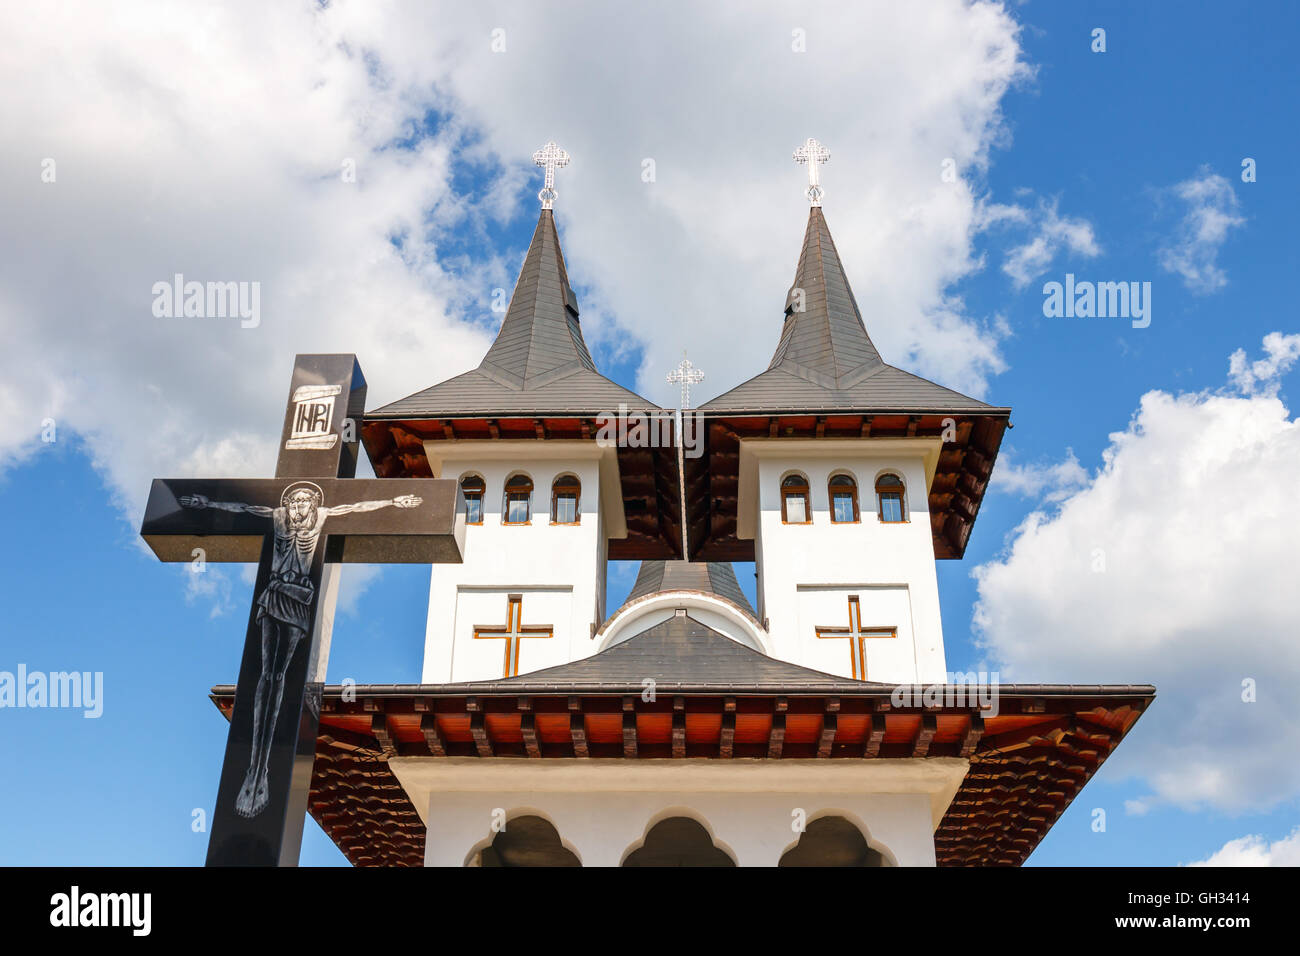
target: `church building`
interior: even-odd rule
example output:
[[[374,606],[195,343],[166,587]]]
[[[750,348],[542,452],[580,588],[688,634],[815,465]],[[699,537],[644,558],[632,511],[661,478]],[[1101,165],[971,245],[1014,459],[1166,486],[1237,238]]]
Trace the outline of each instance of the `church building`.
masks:
[[[1151,686],[1000,685],[948,673],[935,563],[963,558],[1011,413],[887,364],[871,340],[821,207],[818,167],[830,154],[811,139],[794,156],[808,168],[810,208],[791,288],[767,327],[746,328],[775,345],[768,368],[697,409],[663,409],[602,376],[584,340],[579,302],[569,282],[554,214],[554,170],[569,160],[553,143],[534,156],[547,173],[540,216],[498,335],[477,368],[363,415],[361,441],[378,478],[453,478],[460,484],[466,523],[463,564],[433,564],[421,684],[324,688],[309,810],[353,864],[432,866],[951,866],[1021,864],[1155,697]],[[609,607],[605,587],[609,561],[640,561],[635,585],[621,605]],[[649,420],[667,442],[609,441],[611,419]],[[754,562],[756,602],[746,597],[731,562]],[[235,688],[222,685],[212,698],[228,715]],[[691,428],[700,453],[686,456],[680,437]]]

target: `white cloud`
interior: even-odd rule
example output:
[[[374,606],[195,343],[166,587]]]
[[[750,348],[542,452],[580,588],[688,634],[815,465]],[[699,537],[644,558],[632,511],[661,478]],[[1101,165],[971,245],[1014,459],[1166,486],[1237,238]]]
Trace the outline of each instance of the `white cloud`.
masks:
[[[449,253],[447,234],[486,236],[484,222],[532,212],[517,207],[533,148],[555,137],[575,158],[560,175],[558,212],[572,277],[585,286],[583,328],[606,355],[643,340],[642,388],[654,399],[672,398],[662,378],[687,346],[717,393],[765,367],[776,341],[807,211],[791,148],[810,134],[830,145],[826,210],[872,335],[888,360],[979,396],[1001,368],[997,327],[972,316],[947,289],[978,266],[972,175],[979,177],[993,145],[1008,138],[999,109],[1008,86],[1027,78],[1013,19],[999,4],[950,1],[924,19],[888,1],[815,12],[797,4],[661,5],[637,18],[605,5],[379,5],[345,0],[327,5],[235,3],[211,9],[164,3],[6,6],[0,17],[8,53],[0,62],[0,121],[8,141],[0,161],[0,331],[11,345],[0,360],[0,466],[37,452],[41,419],[54,416],[62,434],[78,432],[126,512],[138,515],[150,477],[165,473],[267,474],[292,357],[296,351],[357,351],[369,378],[371,408],[476,365],[500,319],[488,311],[491,288],[512,283],[521,249],[474,261]],[[233,320],[153,318],[151,285],[180,271],[189,279],[260,281],[262,325],[245,331]],[[940,165],[951,157],[964,178],[945,184]],[[791,51],[791,30],[806,28],[807,53]],[[507,53],[491,52],[491,30],[504,28]],[[41,183],[41,161],[56,160],[57,182]],[[656,182],[640,180],[645,157],[656,160]],[[340,181],[346,159],[356,160],[357,183]]]
[[[230,579],[224,571],[217,566],[211,564],[204,566],[202,571],[196,570],[194,564],[184,565],[178,572],[184,575],[184,590],[186,603],[201,601],[209,606],[209,617],[214,619],[227,613],[232,607],[232,589]]]
[[[1041,497],[1048,502],[1060,501],[1087,485],[1089,478],[1087,471],[1080,464],[1072,449],[1067,449],[1066,459],[1053,464],[1031,464],[1019,465],[1010,460],[1010,451],[1004,451],[999,457],[990,484],[990,491],[1019,495],[1023,497]]]
[[[1275,395],[1280,387],[1280,376],[1287,372],[1300,356],[1300,334],[1285,335],[1277,331],[1266,336],[1263,342],[1266,354],[1263,358],[1250,363],[1244,350],[1238,349],[1230,357],[1230,378],[1234,386],[1245,394]]]
[[[1037,208],[1032,212],[1020,206],[991,205],[985,211],[985,222],[989,225],[1006,222],[1028,225],[1034,230],[1026,242],[1011,249],[1003,264],[1003,271],[1011,277],[1016,288],[1022,289],[1043,273],[1062,252],[1086,258],[1096,257],[1101,252],[1092,224],[1084,218],[1063,216],[1058,212],[1058,200],[1039,201]]]
[[[1170,238],[1158,251],[1158,259],[1163,268],[1181,277],[1186,287],[1196,294],[1207,294],[1222,288],[1227,282],[1226,272],[1217,264],[1218,254],[1231,229],[1243,225],[1246,220],[1237,214],[1239,204],[1229,179],[1204,167],[1197,176],[1176,184],[1169,191],[1187,206],[1183,217]]]
[[[42,417],[54,417],[62,436],[76,432],[125,510],[138,515],[151,477],[163,474],[268,474],[274,463],[274,441],[294,352],[357,351],[371,379],[371,401],[393,399],[475,363],[489,339],[482,329],[450,317],[447,304],[463,298],[466,284],[439,267],[437,239],[423,240],[425,214],[460,215],[448,184],[454,132],[421,141],[413,151],[388,149],[419,114],[408,84],[373,71],[364,47],[349,43],[331,13],[309,14],[307,5],[247,5],[203,9],[185,5],[138,3],[113,7],[47,5],[27,11],[5,6],[0,21],[11,52],[0,61],[0,118],[8,143],[0,159],[0,328],[6,342],[0,398],[0,463],[11,463],[41,447],[35,439]],[[191,279],[261,282],[261,326],[242,330],[237,319],[155,319],[152,285],[179,272]],[[357,160],[358,183],[341,182],[343,159]],[[56,182],[41,182],[42,158],[55,160]],[[409,236],[401,252],[389,240],[395,235]]]
[[[1300,428],[1271,385],[1254,380],[1248,393],[1146,394],[1127,429],[1111,435],[1099,472],[1049,514],[1035,511],[1014,531],[1004,555],[975,569],[979,594],[975,612],[976,636],[1007,680],[1077,683],[1154,683],[1159,697],[1110,761],[1145,780],[1150,790],[1132,809],[1168,804],[1226,809],[1265,808],[1300,795],[1300,728],[1294,719],[1292,689],[1300,679],[1294,593],[1294,499],[1300,464]],[[1245,681],[1253,682],[1255,702],[1243,701]]]
[[[685,347],[708,376],[699,398],[720,392],[765,368],[778,339],[786,290],[793,276],[806,215],[802,176],[789,154],[809,134],[828,144],[833,158],[823,172],[826,213],[871,333],[888,360],[980,395],[1003,365],[994,335],[945,290],[977,266],[972,250],[975,202],[966,177],[986,167],[991,145],[1006,138],[999,105],[1008,86],[1030,75],[1020,58],[1017,25],[1000,5],[949,1],[923,20],[897,4],[878,2],[815,11],[799,3],[662,5],[634,21],[601,5],[559,9],[533,5],[437,13],[443,34],[469,36],[438,79],[491,149],[517,160],[553,136],[575,157],[560,177],[560,217],[575,279],[598,286],[585,304],[619,319],[618,329],[602,321],[597,338],[617,341],[627,329],[645,341],[641,385],[650,397],[667,402],[674,394],[662,381]],[[415,27],[409,45],[394,54],[427,63],[427,31]],[[508,53],[491,55],[487,39],[492,26],[505,28]],[[791,30],[806,29],[807,53],[791,51]],[[951,157],[962,179],[942,182],[942,162]],[[643,160],[655,160],[656,182],[642,182]],[[537,89],[543,75],[548,95],[539,108]]]
[[[1300,867],[1300,827],[1296,827],[1288,836],[1271,843],[1261,835],[1249,835],[1229,841],[1220,849],[1206,859],[1186,864],[1193,867]]]
[[[373,583],[382,575],[383,565],[348,564],[342,567],[338,595],[338,610],[341,614],[351,616],[357,612],[360,600]]]

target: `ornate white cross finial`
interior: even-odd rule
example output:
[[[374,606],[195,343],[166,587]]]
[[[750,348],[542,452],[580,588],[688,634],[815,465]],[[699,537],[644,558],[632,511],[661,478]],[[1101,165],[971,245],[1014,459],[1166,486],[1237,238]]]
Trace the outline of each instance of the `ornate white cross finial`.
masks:
[[[667,376],[668,384],[681,384],[681,410],[689,409],[689,392],[691,384],[698,384],[704,380],[704,373],[690,362],[684,350],[682,362],[671,372]]]
[[[814,138],[808,138],[804,144],[795,149],[793,157],[797,164],[808,166],[809,184],[806,195],[810,202],[811,206],[819,207],[825,191],[820,187],[818,166],[827,162],[830,157],[829,150]]]
[[[542,203],[541,209],[552,209],[553,201],[559,196],[554,187],[554,173],[555,169],[567,166],[570,160],[570,155],[553,141],[551,141],[533,153],[533,160],[536,165],[545,169],[545,179],[543,189],[539,192],[538,196]]]

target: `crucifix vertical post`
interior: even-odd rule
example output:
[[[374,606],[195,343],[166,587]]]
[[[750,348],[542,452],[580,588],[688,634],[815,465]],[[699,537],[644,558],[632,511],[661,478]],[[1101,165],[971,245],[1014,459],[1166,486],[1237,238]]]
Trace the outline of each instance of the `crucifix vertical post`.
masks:
[[[207,864],[268,866],[297,864],[314,761],[335,594],[334,565],[341,561],[372,563],[461,561],[464,541],[464,503],[453,479],[354,479],[358,456],[357,425],[364,411],[365,381],[353,355],[299,355],[295,364],[274,479],[156,479],[152,485],[141,534],[163,561],[259,562],[214,815],[211,821]]]

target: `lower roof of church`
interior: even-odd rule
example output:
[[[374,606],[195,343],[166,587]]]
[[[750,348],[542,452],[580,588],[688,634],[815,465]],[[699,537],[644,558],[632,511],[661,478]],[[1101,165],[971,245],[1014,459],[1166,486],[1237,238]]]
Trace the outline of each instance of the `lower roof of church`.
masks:
[[[911,688],[901,698],[895,685],[852,680],[799,667],[747,648],[685,615],[677,615],[589,658],[511,678],[435,685],[328,686],[323,689],[309,811],[353,865],[423,865],[426,828],[387,762],[393,756],[416,757],[671,759],[916,759],[959,756],[970,761],[966,776],[934,833],[939,866],[1021,865],[1155,697],[1150,685],[1020,685]],[[234,686],[213,687],[212,700],[228,718],[233,710]],[[996,711],[980,704],[996,692]],[[646,676],[654,677],[654,693],[646,697]]]

